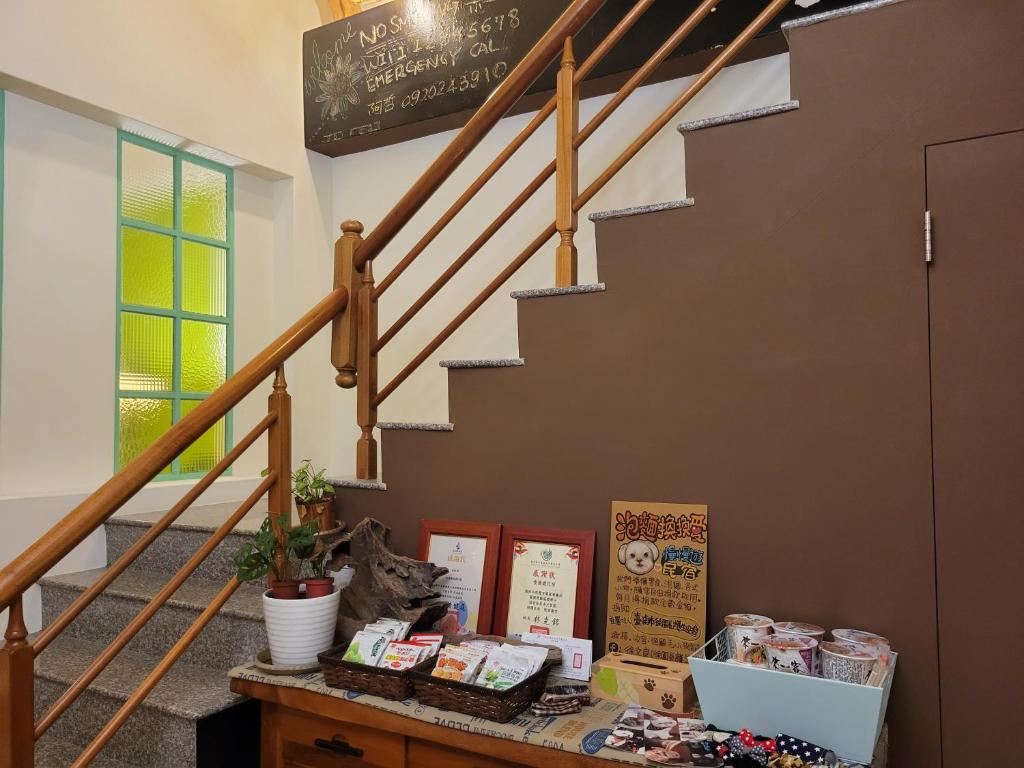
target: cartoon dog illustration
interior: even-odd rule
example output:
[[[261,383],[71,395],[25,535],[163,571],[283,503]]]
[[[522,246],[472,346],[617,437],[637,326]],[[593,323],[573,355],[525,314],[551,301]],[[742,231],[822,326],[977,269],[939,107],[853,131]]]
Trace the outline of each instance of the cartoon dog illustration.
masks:
[[[623,543],[618,550],[618,561],[625,566],[628,571],[635,575],[645,575],[653,570],[657,564],[660,552],[657,545],[649,541],[640,540]]]

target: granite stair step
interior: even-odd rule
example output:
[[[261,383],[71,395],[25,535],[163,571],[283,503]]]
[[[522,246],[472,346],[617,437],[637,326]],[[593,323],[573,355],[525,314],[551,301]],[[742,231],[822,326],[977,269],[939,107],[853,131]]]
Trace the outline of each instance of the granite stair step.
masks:
[[[383,482],[379,480],[367,480],[349,477],[330,477],[326,479],[335,487],[360,489],[361,490],[386,491],[388,486]]]
[[[748,121],[792,111],[799,108],[799,100],[790,100],[777,104],[764,106],[732,113],[689,121],[679,124],[676,129],[684,135],[709,128]]]
[[[35,744],[35,759],[34,768],[66,768],[72,764],[82,752],[83,747],[47,733]],[[144,766],[111,758],[103,752],[91,763],[90,768],[146,768]]]
[[[683,199],[603,211],[591,213],[587,216],[591,222],[595,223],[612,219],[626,218],[635,216],[679,209],[694,206],[694,200],[691,196]]]
[[[450,432],[454,431],[454,425],[449,422],[378,422],[377,427],[382,430],[393,431],[418,431],[441,432]]]
[[[514,300],[527,299],[603,292],[607,289],[604,283],[596,283],[570,286],[532,289],[512,291],[510,295]]]
[[[184,662],[198,661],[227,669],[250,658],[267,644],[262,609],[262,585],[243,584],[183,655]],[[90,642],[109,644],[136,614],[162,589],[169,579],[168,574],[128,571],[118,577],[62,634]],[[226,580],[216,582],[190,577],[174,594],[129,643],[125,650],[162,655],[176,642],[223,587]],[[83,591],[106,572],[104,568],[44,578],[41,582],[44,625],[48,624]]]
[[[258,708],[229,690],[228,668],[189,664],[179,660],[101,752],[110,765],[146,766],[150,768],[200,768],[217,765],[256,766],[258,751]],[[84,747],[112,717],[159,661],[159,657],[125,651],[118,655],[47,732],[52,745],[44,748],[48,755],[66,753],[74,746]],[[62,636],[53,642],[36,660],[35,705],[37,719],[101,652],[105,645]]]
[[[783,32],[787,39],[791,30],[857,14],[904,2],[904,0],[869,0],[871,1],[810,15],[784,22],[781,26]]]
[[[442,367],[450,369],[500,368],[509,367],[520,367],[526,364],[524,358],[499,358],[497,359],[465,359],[441,360],[438,364]]]
[[[193,507],[185,511],[170,528],[162,533],[128,568],[128,572],[162,573],[173,574],[206,542],[221,523],[238,508],[240,501]],[[266,500],[262,499],[245,517],[200,566],[195,573],[197,577],[224,582],[234,574],[233,556],[240,546],[257,530],[267,514]],[[141,514],[111,517],[105,525],[107,548],[107,562],[112,563],[162,517],[165,512],[152,512]]]

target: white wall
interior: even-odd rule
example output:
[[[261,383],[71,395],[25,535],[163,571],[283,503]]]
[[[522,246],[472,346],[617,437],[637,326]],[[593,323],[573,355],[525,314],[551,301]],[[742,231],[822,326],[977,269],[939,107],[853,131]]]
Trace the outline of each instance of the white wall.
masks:
[[[680,121],[723,114],[784,101],[789,98],[789,58],[787,54],[727,68],[674,120],[581,212],[578,237],[580,283],[597,282],[593,225],[585,217],[590,212],[685,198],[683,139],[675,129]],[[553,286],[554,238],[380,407],[380,421],[447,421],[447,373],[436,365],[439,359],[518,356],[515,302],[508,297],[511,290]],[[553,157],[554,138],[552,117],[382,297],[379,312],[382,333]],[[386,383],[554,218],[554,190],[550,181],[384,350],[380,362],[380,383]],[[361,219],[368,233],[456,133],[450,132],[334,160],[334,220]],[[640,88],[580,150],[581,190],[690,83],[690,78]],[[378,282],[533,115],[528,114],[502,120],[426,207],[375,262],[374,276]],[[357,431],[354,425],[354,393],[339,391],[332,400],[332,436],[331,467],[337,474],[352,475]],[[594,115],[610,96],[581,102],[581,126]]]
[[[304,150],[301,117],[301,34],[323,22],[315,0],[178,0],[172,4],[153,0],[56,0],[46,3],[0,0],[0,88],[7,89],[7,156],[3,362],[0,371],[0,524],[6,533],[0,547],[0,565],[14,557],[111,475],[113,465],[116,190],[116,127],[147,126],[241,158],[248,173],[236,172],[236,272],[235,363],[237,369],[330,289],[333,239],[331,161]],[[324,333],[288,364],[288,379],[294,399],[295,455],[326,457],[328,441],[321,406],[333,386],[328,337]],[[257,445],[236,465],[235,478],[216,485],[204,501],[242,498],[265,463],[265,447]],[[168,508],[189,483],[156,483],[124,511]],[[265,411],[269,382],[235,410],[235,435],[242,435]],[[93,537],[55,570],[72,570],[104,564],[103,537]],[[29,594],[29,628],[37,627],[38,604]]]

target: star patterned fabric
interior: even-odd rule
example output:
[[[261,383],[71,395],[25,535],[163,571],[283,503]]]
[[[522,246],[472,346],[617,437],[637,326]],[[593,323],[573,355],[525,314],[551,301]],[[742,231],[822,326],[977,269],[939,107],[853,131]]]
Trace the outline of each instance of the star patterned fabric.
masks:
[[[813,764],[827,761],[831,755],[829,751],[811,743],[785,734],[779,734],[775,740],[779,753],[798,757],[805,762]]]

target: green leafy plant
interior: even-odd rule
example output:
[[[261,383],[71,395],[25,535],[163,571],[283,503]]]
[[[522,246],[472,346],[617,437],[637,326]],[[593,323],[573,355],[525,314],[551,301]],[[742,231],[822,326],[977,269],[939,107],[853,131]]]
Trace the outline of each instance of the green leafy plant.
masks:
[[[335,493],[334,487],[325,479],[326,469],[315,471],[310,459],[305,459],[297,470],[292,474],[293,494],[297,503],[302,504],[313,504],[324,501]]]
[[[297,560],[300,571],[303,562],[312,558],[316,548],[316,535],[319,525],[317,520],[312,520],[307,523],[288,529],[288,515],[282,515],[279,519],[280,526],[288,530],[285,545],[285,555],[283,567],[279,569],[275,560],[275,553],[277,542],[273,527],[269,518],[265,519],[259,530],[252,539],[244,543],[236,553],[233,559],[238,580],[244,582],[259,580],[271,572],[277,581],[283,582],[292,581],[292,560]]]

